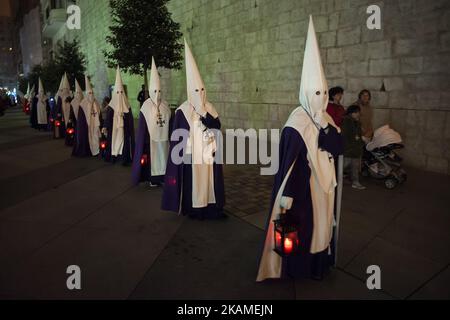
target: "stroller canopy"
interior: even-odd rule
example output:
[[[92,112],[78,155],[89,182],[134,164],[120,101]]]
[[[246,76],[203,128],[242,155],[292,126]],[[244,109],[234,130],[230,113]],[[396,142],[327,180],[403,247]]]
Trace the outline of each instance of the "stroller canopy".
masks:
[[[372,141],[367,144],[366,149],[369,151],[392,144],[400,144],[402,141],[400,134],[398,133],[394,130],[389,127],[389,125],[385,125],[375,130],[374,135]]]

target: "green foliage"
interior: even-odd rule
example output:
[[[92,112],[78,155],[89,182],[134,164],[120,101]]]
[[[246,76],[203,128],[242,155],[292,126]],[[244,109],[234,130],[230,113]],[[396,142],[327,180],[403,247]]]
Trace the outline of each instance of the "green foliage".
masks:
[[[154,57],[157,66],[172,69],[180,69],[182,58],[182,45],[178,42],[183,34],[179,31],[180,25],[172,20],[171,15],[166,6],[168,0],[110,0],[110,4],[112,12],[113,22],[110,27],[111,35],[106,37],[107,42],[112,45],[113,48],[111,52],[103,51],[109,67],[114,67],[118,65],[125,71],[135,74],[144,75],[145,71],[151,67],[151,58]]]
[[[59,45],[56,55],[54,60],[60,74],[60,79],[64,72],[66,72],[68,77],[69,82],[73,90],[74,88],[75,77],[77,79],[81,87],[83,88],[85,87],[84,80],[84,74],[86,70],[86,62],[84,54],[80,51],[79,42],[76,38],[73,42],[64,41],[63,45]],[[59,86],[59,79],[58,84]]]
[[[30,83],[30,87],[35,86],[35,92],[38,93],[38,79],[41,77],[45,91],[54,94],[57,92],[62,75],[66,72],[73,90],[75,77],[84,89],[84,73],[86,70],[85,64],[86,64],[85,58],[79,47],[79,43],[76,39],[72,42],[63,41],[65,42],[61,45],[60,44],[54,59],[50,60],[46,63],[39,65],[35,65],[27,77],[21,78],[19,81],[19,88],[25,95],[27,88],[27,84]]]

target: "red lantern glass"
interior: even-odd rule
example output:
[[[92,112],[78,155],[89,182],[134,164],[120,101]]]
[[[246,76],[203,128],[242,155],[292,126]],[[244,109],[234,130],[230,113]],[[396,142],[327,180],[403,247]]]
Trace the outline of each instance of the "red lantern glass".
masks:
[[[55,126],[58,127],[62,126],[61,125],[61,122],[58,120],[55,121]]]
[[[275,243],[274,247],[274,251],[281,256],[285,257],[297,254],[299,250],[299,242],[298,231],[297,226],[293,224],[288,222],[284,214],[283,213],[278,220],[274,220],[274,239]]]
[[[72,135],[74,134],[74,129],[73,128],[69,128],[66,130],[67,134]]]
[[[146,165],[148,161],[148,157],[147,154],[143,154],[140,160],[140,162],[141,166],[145,166]]]

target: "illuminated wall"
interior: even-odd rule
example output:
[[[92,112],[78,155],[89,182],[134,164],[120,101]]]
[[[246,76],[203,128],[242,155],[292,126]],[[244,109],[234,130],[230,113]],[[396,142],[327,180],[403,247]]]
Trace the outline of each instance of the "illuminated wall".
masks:
[[[329,85],[342,85],[346,90],[344,100],[346,105],[356,100],[357,92],[364,88],[372,91],[376,126],[388,123],[403,135],[406,147],[403,153],[408,165],[449,174],[450,142],[449,68],[443,67],[450,65],[449,1],[395,0],[383,1],[355,0],[173,0],[168,4],[174,20],[181,23],[182,31],[190,44],[205,82],[209,100],[214,103],[220,114],[225,127],[253,128],[280,128],[286,120],[290,112],[298,103],[298,92],[306,31],[309,14],[313,14]],[[106,69],[101,49],[106,48],[105,38],[110,20],[108,1],[79,0],[82,11],[82,29],[79,33],[83,48],[87,56],[89,72],[93,77],[97,95],[103,96],[114,79],[113,71]],[[180,104],[186,97],[184,71],[163,71],[164,97],[172,104]],[[382,10],[382,30],[369,30],[366,26],[366,9],[369,4],[378,4]],[[142,79],[126,75],[124,79],[136,116],[137,112],[136,98]]]

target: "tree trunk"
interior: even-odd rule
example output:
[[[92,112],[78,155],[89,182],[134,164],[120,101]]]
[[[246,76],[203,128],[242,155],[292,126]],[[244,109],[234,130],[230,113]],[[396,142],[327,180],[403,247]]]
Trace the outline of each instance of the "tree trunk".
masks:
[[[144,77],[145,93],[145,99],[148,99],[149,97],[149,88],[147,70],[148,70],[145,66],[144,68]]]

